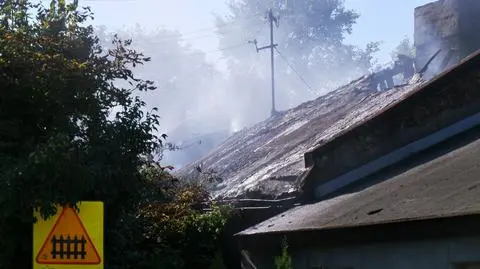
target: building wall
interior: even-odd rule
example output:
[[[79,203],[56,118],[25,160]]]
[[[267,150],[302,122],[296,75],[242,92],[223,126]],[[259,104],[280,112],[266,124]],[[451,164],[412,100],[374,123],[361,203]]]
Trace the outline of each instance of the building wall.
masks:
[[[325,194],[317,190],[319,186],[332,183],[328,189],[329,193],[339,186],[334,182],[340,182],[350,172],[371,164],[369,172],[385,168],[385,156],[408,145],[433,134],[479,112],[480,102],[480,80],[476,79],[480,72],[480,55],[476,55],[440,77],[431,81],[420,88],[405,100],[386,110],[362,124],[305,154],[305,161],[308,166],[313,166],[312,172],[303,180],[301,187],[304,200],[319,200]],[[408,150],[406,156],[416,153]],[[353,175],[357,177],[360,175],[357,170]],[[382,166],[378,166],[375,162],[379,161]],[[361,177],[369,175],[362,172]],[[388,166],[394,163],[388,162]]]
[[[418,69],[422,68],[437,50],[441,49],[442,53],[438,55],[436,59],[430,64],[425,76],[429,78],[438,73],[441,72],[440,67],[442,60],[441,58],[445,57],[449,49],[452,48],[457,50],[460,43],[459,31],[459,24],[460,12],[457,6],[455,5],[456,1],[444,1],[440,0],[417,8],[415,9],[414,18],[414,40],[416,51],[416,65]],[[457,58],[451,61],[459,61],[457,53]]]
[[[242,260],[241,253],[237,243],[233,235],[245,229],[283,212],[288,208],[276,207],[271,207],[269,208],[257,208],[237,209],[233,215],[229,220],[220,236],[220,242],[224,263],[229,269],[240,269]]]
[[[476,237],[464,238],[459,237],[449,239],[422,241],[403,242],[362,245],[332,249],[316,249],[300,250],[296,253],[292,253],[294,264],[294,268],[311,269],[317,268],[330,269],[426,269],[430,268],[435,269],[455,269],[455,264],[462,263],[480,262],[480,237]]]
[[[414,37],[416,52],[416,64],[417,68],[422,68],[429,59],[438,49],[442,49],[442,51],[429,66],[429,68],[425,75],[428,79],[442,71],[447,67],[459,62],[462,59],[480,48],[480,33],[477,29],[480,24],[480,17],[474,14],[479,14],[480,10],[480,1],[476,0],[440,0],[435,2],[416,8],[414,14],[415,22]],[[442,66],[445,57],[450,49],[454,50],[451,60]]]

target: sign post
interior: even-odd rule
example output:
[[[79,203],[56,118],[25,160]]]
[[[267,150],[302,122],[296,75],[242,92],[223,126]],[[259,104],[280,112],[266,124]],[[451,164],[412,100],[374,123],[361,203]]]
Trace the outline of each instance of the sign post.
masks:
[[[104,269],[103,256],[103,224],[104,210],[102,202],[81,202],[78,207],[80,212],[71,207],[59,207],[56,215],[44,221],[37,212],[34,213],[37,218],[37,223],[34,224],[33,259],[34,269],[76,269],[80,268],[93,269]]]

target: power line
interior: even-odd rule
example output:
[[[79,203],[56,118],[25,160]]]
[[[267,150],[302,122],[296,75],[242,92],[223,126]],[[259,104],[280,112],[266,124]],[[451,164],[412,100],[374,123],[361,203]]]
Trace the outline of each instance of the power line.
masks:
[[[250,43],[251,42],[242,42],[242,43],[235,45],[217,49],[209,51],[194,53],[187,55],[181,56],[181,57],[197,55],[206,54],[222,51],[238,48]],[[267,24],[263,24],[256,32],[255,35],[258,35],[266,28]],[[185,39],[188,40],[194,40],[202,38],[211,36],[215,36],[217,34],[215,34],[211,35],[201,36],[194,39]],[[161,44],[165,42],[163,42],[156,42],[156,44]],[[242,27],[244,28],[248,28],[253,27],[251,26],[249,27]],[[176,57],[171,57],[173,58],[175,58]],[[166,57],[169,58],[171,58],[170,57]],[[166,58],[161,58],[164,59]]]
[[[212,53],[234,49],[242,47],[248,44],[248,42],[244,42],[239,44],[225,47],[207,51],[201,51],[195,52],[180,56],[166,57],[160,57],[161,60],[167,59],[171,59],[180,58],[197,56],[204,55]]]
[[[216,33],[211,33],[209,34],[197,36],[190,38],[184,38],[184,36],[183,34],[179,34],[179,39],[182,41],[191,41],[205,38],[218,36],[218,34]],[[161,41],[159,42],[155,42],[158,44],[166,43],[171,39],[177,38],[172,36],[173,37],[169,37],[161,38],[155,41]],[[242,27],[239,29],[246,29],[250,28],[257,27],[257,25],[251,25],[253,26]],[[232,32],[230,31],[226,33],[229,34]],[[259,29],[262,30],[264,29]],[[166,42],[161,42],[164,41]]]
[[[242,43],[235,45],[222,48],[216,49],[218,50],[213,50],[208,52],[208,50],[206,53],[221,51],[237,48],[244,46],[248,44],[248,42],[242,42]]]
[[[210,32],[218,30],[227,26],[229,26],[240,22],[236,20],[228,22],[226,22],[221,24],[217,24],[215,27],[203,28],[186,32],[183,33],[179,32],[179,35],[181,39],[185,39],[184,37],[190,35],[192,35],[205,32]],[[239,19],[242,21],[245,21],[253,19],[258,18],[259,14],[255,14],[244,18]],[[216,35],[216,33],[210,33],[212,34],[200,36],[192,39],[190,40],[194,40],[197,38],[202,38]],[[171,37],[166,37],[159,39],[159,41],[173,39],[177,38],[177,36],[169,36]],[[250,26],[246,26],[248,27],[242,26],[241,28],[245,29],[248,28],[257,27],[257,25],[252,25]]]
[[[267,24],[263,24],[259,30],[255,33],[256,36],[260,35],[266,27]]]
[[[300,79],[306,86],[310,91],[312,94],[316,94],[316,92],[303,77],[293,66],[293,65],[289,63],[289,62],[278,49],[278,48],[275,47],[275,51],[276,50],[278,54],[282,59],[296,74]]]
[[[208,31],[217,30],[220,28],[234,24],[238,22],[239,21],[233,21],[227,22],[219,24],[218,24],[214,27],[199,29],[191,31],[184,33],[184,35],[195,33]],[[239,19],[245,21],[253,19],[258,18],[259,14],[253,14],[253,15],[243,18]]]
[[[177,41],[174,39],[178,38],[179,41],[184,42],[188,42],[201,39],[218,36],[218,34],[216,33],[212,33],[204,35],[196,36],[189,38],[185,38],[185,35],[181,33],[177,33],[179,34],[175,36],[169,36],[165,37],[157,38],[153,41],[156,45],[165,44],[170,42]],[[258,27],[258,25],[251,25],[249,26],[244,26],[239,28],[239,30],[242,29],[247,29],[255,27]],[[262,28],[261,28],[254,34],[257,35],[262,31],[263,31],[265,25],[262,25]],[[231,31],[227,31],[226,34],[230,34],[233,32]],[[132,38],[135,39],[134,35]]]

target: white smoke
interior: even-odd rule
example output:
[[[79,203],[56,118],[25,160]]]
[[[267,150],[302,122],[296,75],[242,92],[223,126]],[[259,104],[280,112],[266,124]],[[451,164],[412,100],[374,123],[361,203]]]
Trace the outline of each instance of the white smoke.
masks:
[[[251,44],[237,45],[252,38],[258,38],[259,44],[266,44],[268,40],[263,20],[252,26],[247,20],[244,25],[233,25],[237,29],[246,29],[243,36],[239,36],[239,42],[230,44],[229,52],[235,51],[236,57],[228,57],[224,59],[227,67],[235,68],[220,71],[211,63],[207,63],[205,53],[194,50],[184,41],[179,33],[164,29],[148,31],[139,26],[125,29],[107,29],[107,32],[119,32],[120,37],[133,40],[132,47],[152,57],[152,61],[134,70],[142,78],[154,80],[159,88],[155,91],[141,94],[147,104],[148,109],[158,106],[161,119],[161,131],[169,135],[168,141],[178,144],[182,150],[165,153],[164,162],[179,167],[206,154],[230,135],[269,117],[271,110],[270,60],[268,51],[257,53]],[[343,67],[329,72],[320,66],[315,66],[308,57],[304,59],[305,66],[295,65],[293,70],[289,65],[296,57],[295,51],[282,51],[282,57],[276,52],[275,67],[278,72],[276,77],[276,102],[277,110],[286,110],[324,94],[362,75],[366,69],[362,66],[356,66],[343,57],[349,56],[320,43],[309,55],[329,55],[329,59],[333,59],[332,66]],[[289,31],[288,25],[282,24],[283,34]],[[231,31],[233,35],[239,35],[240,31]],[[278,71],[287,69],[287,74]],[[105,37],[109,33],[99,33]],[[258,32],[263,28],[264,33]]]

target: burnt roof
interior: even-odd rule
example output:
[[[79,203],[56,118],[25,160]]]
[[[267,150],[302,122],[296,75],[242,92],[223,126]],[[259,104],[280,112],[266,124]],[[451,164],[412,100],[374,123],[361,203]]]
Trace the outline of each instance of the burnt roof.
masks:
[[[430,219],[476,214],[480,213],[480,159],[480,145],[479,132],[477,128],[474,140],[458,148],[406,171],[383,182],[326,200],[312,204],[297,207],[290,210],[239,233],[240,236],[262,234],[333,229],[391,223]]]
[[[223,179],[222,183],[215,186],[212,193],[215,198],[261,198],[274,199],[303,191],[303,183],[313,168],[312,153],[333,146],[335,141],[339,141],[352,131],[359,128],[380,117],[400,104],[423,92],[425,88],[439,87],[448,80],[471,67],[477,65],[480,58],[480,50],[473,54],[427,83],[416,75],[408,85],[398,86],[385,92],[379,92],[371,86],[371,76],[365,76],[323,96],[311,101],[306,102],[298,106],[234,134],[203,158],[186,166],[176,173],[180,176],[198,178],[199,174],[196,168],[201,165],[202,170],[213,170],[217,172],[217,176]]]
[[[248,192],[254,192],[264,197],[275,198],[283,196],[298,190],[298,183],[309,171],[304,162],[304,154],[323,144],[327,143],[333,138],[358,125],[392,105],[399,102],[421,84],[420,79],[409,85],[399,86],[385,92],[379,92],[370,85],[371,77],[365,76],[347,85],[318,98],[307,102],[232,135],[205,157],[193,163],[186,166],[176,173],[181,176],[195,177],[198,172],[196,167],[200,165],[205,170],[214,170],[224,181],[214,189],[213,195],[220,198],[249,197]]]

